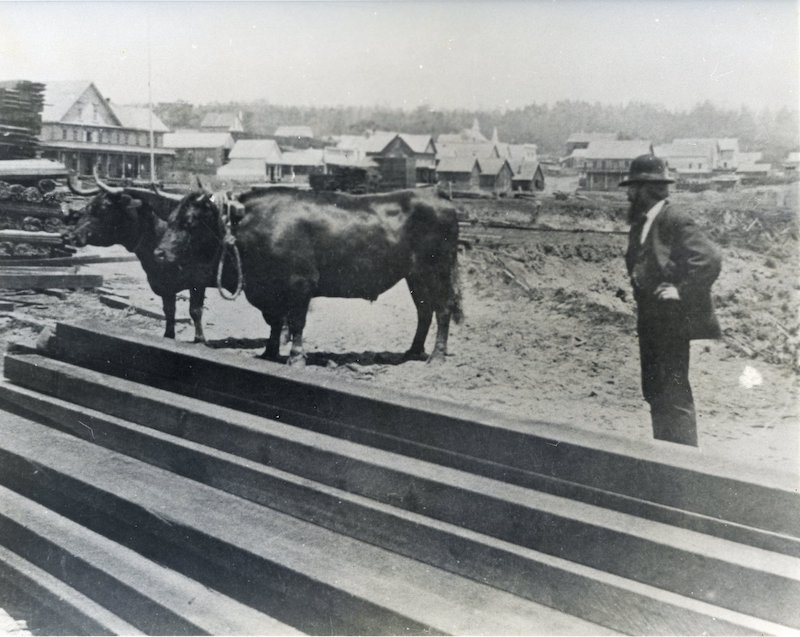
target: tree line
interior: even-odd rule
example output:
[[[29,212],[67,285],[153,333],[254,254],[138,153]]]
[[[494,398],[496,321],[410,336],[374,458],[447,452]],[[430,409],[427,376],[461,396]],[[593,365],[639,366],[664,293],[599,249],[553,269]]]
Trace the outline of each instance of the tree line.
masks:
[[[616,134],[619,139],[649,139],[656,145],[687,137],[738,138],[742,151],[762,151],[766,161],[780,162],[789,151],[800,150],[800,129],[797,109],[786,108],[754,110],[744,106],[737,109],[722,108],[709,101],[699,103],[689,110],[673,111],[655,104],[632,102],[621,106],[566,99],[552,104],[531,104],[518,109],[501,111],[443,110],[422,106],[410,111],[382,106],[281,106],[261,100],[252,102],[233,102],[196,105],[183,101],[157,104],[155,111],[170,128],[197,128],[208,112],[242,112],[245,131],[254,136],[272,136],[278,126],[309,125],[316,138],[344,134],[361,134],[368,130],[385,130],[437,136],[444,133],[456,133],[471,126],[476,118],[484,135],[489,138],[496,127],[501,142],[538,144],[540,155],[563,156],[567,138],[574,132],[600,132]]]

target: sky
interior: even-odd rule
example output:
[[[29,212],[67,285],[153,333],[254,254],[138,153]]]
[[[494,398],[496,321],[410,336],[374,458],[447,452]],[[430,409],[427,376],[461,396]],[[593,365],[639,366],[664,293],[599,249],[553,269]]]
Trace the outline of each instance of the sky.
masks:
[[[686,110],[705,100],[726,108],[797,108],[800,97],[800,0],[463,0],[417,2],[400,0],[217,2],[37,2],[0,0],[0,79],[92,80],[103,95],[120,104],[184,100],[193,103],[264,100],[278,105],[317,106],[360,105],[412,109],[423,106],[435,109],[504,110],[567,99],[618,105],[634,101],[661,105],[670,110]]]

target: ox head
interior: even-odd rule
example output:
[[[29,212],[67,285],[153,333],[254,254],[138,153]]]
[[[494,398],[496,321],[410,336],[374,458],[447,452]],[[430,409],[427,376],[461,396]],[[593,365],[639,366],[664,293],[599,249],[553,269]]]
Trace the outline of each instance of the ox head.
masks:
[[[78,185],[72,177],[69,181],[70,189],[75,193],[85,196],[94,195],[79,214],[73,227],[67,234],[67,239],[76,246],[90,245],[105,246],[120,244],[131,250],[138,243],[143,230],[142,226],[148,216],[166,217],[170,209],[180,201],[180,196],[139,188],[112,187],[100,178],[95,167],[94,172],[96,186],[88,189]]]
[[[219,255],[224,233],[224,228],[219,209],[213,200],[212,193],[202,188],[184,197],[172,211],[167,222],[167,227],[155,251],[155,259],[162,263],[185,265],[191,264],[200,265],[213,263]]]

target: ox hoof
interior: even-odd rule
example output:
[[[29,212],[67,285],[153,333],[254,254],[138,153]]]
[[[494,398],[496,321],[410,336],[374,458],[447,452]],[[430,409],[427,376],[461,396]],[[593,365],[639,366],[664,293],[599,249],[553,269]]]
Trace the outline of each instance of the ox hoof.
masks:
[[[446,353],[434,351],[431,356],[427,358],[426,363],[431,364],[439,364],[444,362],[446,358],[447,354]]]
[[[206,339],[203,337],[198,337],[196,335],[193,341],[195,344],[200,343],[205,345],[206,344]]]
[[[403,355],[403,361],[425,361],[429,360],[427,355],[425,351],[418,352],[414,352],[410,350]]]
[[[306,358],[305,354],[299,354],[297,355],[290,355],[287,361],[287,365],[298,368],[304,368],[306,365]]]

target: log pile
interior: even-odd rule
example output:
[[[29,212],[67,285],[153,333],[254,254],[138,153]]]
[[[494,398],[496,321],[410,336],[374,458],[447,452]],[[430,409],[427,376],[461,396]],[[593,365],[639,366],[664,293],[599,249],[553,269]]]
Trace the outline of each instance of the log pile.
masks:
[[[0,181],[0,261],[4,258],[32,258],[69,256],[74,250],[66,245],[63,235],[68,208],[67,203],[68,194],[51,179],[43,179],[35,186],[26,186]]]
[[[25,159],[35,157],[39,144],[37,137],[41,131],[45,84],[27,81],[0,82],[0,159]]]

